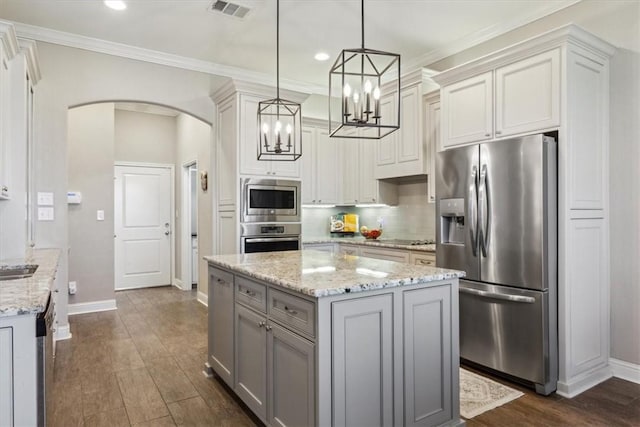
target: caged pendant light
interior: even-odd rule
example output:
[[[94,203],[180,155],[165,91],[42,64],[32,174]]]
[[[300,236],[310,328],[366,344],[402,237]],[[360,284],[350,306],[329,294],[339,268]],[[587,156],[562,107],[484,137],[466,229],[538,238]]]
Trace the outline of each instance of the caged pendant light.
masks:
[[[364,40],[364,0],[361,0],[361,31],[362,41],[361,48],[343,50],[330,70],[329,81],[329,107],[330,137],[379,139],[399,129],[400,115],[400,96],[393,97],[391,105],[381,99],[382,93],[381,88],[383,81],[390,81],[395,78],[397,83],[388,88],[398,95],[400,91],[400,55],[366,48]],[[334,99],[341,99],[339,103],[330,102]],[[364,130],[359,134],[353,131],[359,129]]]
[[[258,131],[258,160],[291,161],[297,160],[302,154],[302,140],[301,105],[297,103],[280,98],[279,81],[279,0],[276,0],[277,19],[276,24],[276,98],[259,102],[257,115]]]

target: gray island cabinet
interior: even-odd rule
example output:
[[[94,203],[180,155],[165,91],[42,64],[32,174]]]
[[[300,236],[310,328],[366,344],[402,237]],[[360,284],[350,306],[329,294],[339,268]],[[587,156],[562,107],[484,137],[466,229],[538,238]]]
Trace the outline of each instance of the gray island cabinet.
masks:
[[[459,412],[458,282],[463,272],[311,250],[253,254],[224,255],[205,257],[209,263],[209,366],[246,404],[268,426],[416,426],[463,425]]]

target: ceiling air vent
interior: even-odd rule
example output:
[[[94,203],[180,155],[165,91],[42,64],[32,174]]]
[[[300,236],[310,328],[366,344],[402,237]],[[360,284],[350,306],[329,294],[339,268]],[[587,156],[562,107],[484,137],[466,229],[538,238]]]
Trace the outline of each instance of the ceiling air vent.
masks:
[[[215,0],[212,4],[209,11],[222,13],[222,14],[242,19],[247,15],[250,9],[235,3],[221,0]]]

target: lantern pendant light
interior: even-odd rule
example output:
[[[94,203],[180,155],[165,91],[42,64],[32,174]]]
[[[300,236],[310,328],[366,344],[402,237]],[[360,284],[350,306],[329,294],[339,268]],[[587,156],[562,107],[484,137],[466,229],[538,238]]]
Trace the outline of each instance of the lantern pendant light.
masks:
[[[279,83],[279,0],[276,0],[277,19],[276,24],[276,98],[259,102],[257,115],[258,131],[258,160],[291,161],[297,160],[302,154],[302,138],[301,105],[297,103],[280,98]]]
[[[400,120],[400,55],[366,48],[364,40],[364,0],[361,0],[361,29],[362,43],[360,48],[343,50],[330,70],[329,83],[329,117],[331,137],[379,139],[398,129]],[[383,93],[382,83],[394,81],[394,83],[389,83],[384,87],[388,93]],[[396,93],[395,96],[381,99],[382,96]],[[354,132],[361,128],[363,132]]]

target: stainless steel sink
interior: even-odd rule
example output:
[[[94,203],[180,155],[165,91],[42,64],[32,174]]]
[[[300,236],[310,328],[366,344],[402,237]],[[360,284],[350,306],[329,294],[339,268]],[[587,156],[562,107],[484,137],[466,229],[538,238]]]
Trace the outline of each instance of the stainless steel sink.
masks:
[[[0,268],[0,281],[13,280],[18,279],[29,278],[34,274],[38,267],[37,265],[25,265],[27,266]]]

